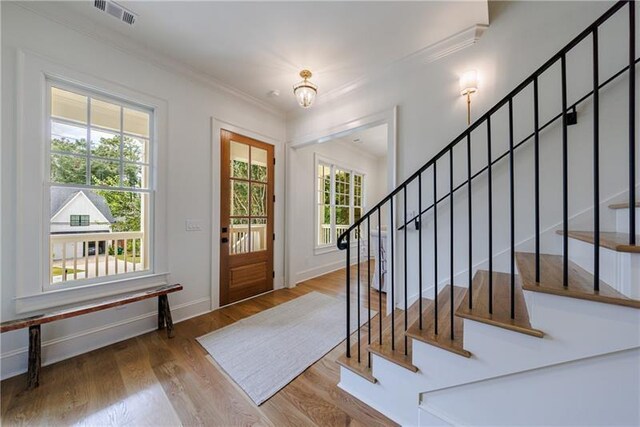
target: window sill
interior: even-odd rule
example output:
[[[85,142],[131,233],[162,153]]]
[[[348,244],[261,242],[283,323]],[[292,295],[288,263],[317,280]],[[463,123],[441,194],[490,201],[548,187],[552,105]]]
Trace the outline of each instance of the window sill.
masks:
[[[64,306],[141,290],[153,287],[167,284],[167,277],[169,273],[151,273],[146,275],[119,279],[103,282],[97,284],[45,291],[39,294],[16,296],[15,301],[16,313],[19,314]]]

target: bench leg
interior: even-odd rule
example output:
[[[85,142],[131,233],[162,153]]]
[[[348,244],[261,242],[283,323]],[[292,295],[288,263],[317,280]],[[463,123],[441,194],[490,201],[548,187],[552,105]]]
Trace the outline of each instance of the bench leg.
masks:
[[[158,298],[158,330],[162,330],[165,326],[164,305],[164,300],[166,297],[166,295],[160,295]]]
[[[160,295],[159,298],[159,330],[166,325],[168,339],[174,336],[173,324],[167,295]],[[163,326],[161,328],[160,326],[161,321]]]
[[[39,386],[39,380],[41,365],[41,325],[29,326],[29,340],[28,363],[28,389],[32,389]]]

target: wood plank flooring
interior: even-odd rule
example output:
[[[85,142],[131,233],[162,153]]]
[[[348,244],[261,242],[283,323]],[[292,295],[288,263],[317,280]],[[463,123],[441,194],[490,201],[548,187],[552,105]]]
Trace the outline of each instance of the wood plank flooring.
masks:
[[[338,388],[339,370],[336,359],[345,352],[343,342],[258,408],[243,392],[215,363],[195,339],[199,336],[312,291],[317,291],[342,299],[346,299],[344,269],[305,282],[292,289],[282,289],[175,324],[176,337],[168,340],[164,331],[156,331],[93,351],[43,368],[40,387],[30,391],[25,390],[25,374],[5,380],[0,384],[1,424],[5,426],[22,425],[133,425],[173,426],[180,425],[235,426],[257,425],[276,426],[372,426],[395,425],[392,421]],[[371,291],[372,309],[378,307],[378,292]],[[367,299],[364,289],[361,296],[362,305],[366,307]],[[354,285],[352,299],[357,298]]]

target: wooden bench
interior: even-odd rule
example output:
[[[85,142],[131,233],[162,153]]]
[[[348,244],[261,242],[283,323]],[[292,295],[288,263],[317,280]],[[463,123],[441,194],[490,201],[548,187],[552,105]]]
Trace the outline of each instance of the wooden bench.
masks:
[[[2,322],[0,326],[0,333],[11,331],[28,327],[29,331],[28,372],[28,389],[38,388],[41,365],[41,325],[58,320],[79,316],[151,298],[158,297],[158,329],[166,328],[168,337],[172,338],[174,336],[172,319],[167,294],[183,290],[182,284],[176,284],[155,288],[131,294],[124,295],[98,302],[91,303],[83,306],[63,309],[30,317]]]

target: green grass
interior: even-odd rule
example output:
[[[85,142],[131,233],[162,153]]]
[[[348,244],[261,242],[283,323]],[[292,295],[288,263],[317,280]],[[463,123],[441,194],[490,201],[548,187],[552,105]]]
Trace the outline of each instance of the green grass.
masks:
[[[62,276],[63,272],[63,271],[62,267],[53,267],[52,271],[52,275],[55,276]],[[84,271],[84,270],[79,269],[75,270],[72,268],[66,268],[67,272],[67,275],[71,275],[75,273],[85,272]]]
[[[120,260],[132,263],[136,263],[137,264],[141,262],[141,258],[140,256],[136,256],[135,259],[132,254],[127,254],[126,259],[124,254],[120,254],[116,257]]]

